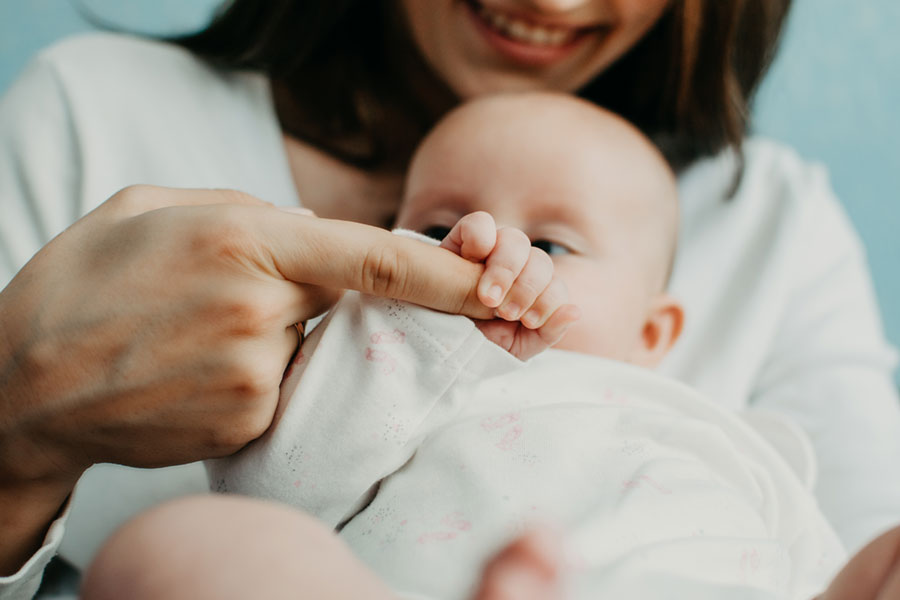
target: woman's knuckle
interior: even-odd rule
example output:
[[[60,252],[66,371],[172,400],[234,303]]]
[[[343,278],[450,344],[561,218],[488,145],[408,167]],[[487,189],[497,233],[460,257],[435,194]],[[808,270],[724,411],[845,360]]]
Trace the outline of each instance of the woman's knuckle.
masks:
[[[248,401],[254,402],[261,398],[266,396],[276,389],[280,380],[279,374],[269,365],[263,361],[247,359],[233,369],[233,389],[238,396]]]
[[[231,260],[248,256],[255,244],[245,218],[239,212],[228,207],[224,207],[215,217],[207,222],[198,223],[198,227],[194,228],[191,238],[191,251],[214,256],[219,258]]]
[[[105,205],[117,212],[132,213],[142,212],[147,200],[148,196],[154,188],[151,186],[143,184],[137,184],[124,187],[117,192],[106,201]]]
[[[257,300],[249,298],[237,298],[229,301],[225,301],[214,310],[214,317],[219,327],[233,335],[241,337],[256,337],[264,334],[272,328],[276,317],[273,311]]]
[[[135,184],[126,186],[114,195],[121,201],[132,201],[137,198],[141,198],[155,189],[154,187],[146,184]]]
[[[387,246],[370,249],[362,262],[361,280],[363,291],[381,296],[390,295],[396,297],[403,297],[407,283],[408,275],[407,263],[400,252],[395,248]]]
[[[52,373],[53,367],[59,363],[61,359],[58,344],[52,339],[42,337],[29,342],[18,353],[16,360],[16,368],[31,381],[39,382],[44,380],[48,373]]]
[[[271,206],[271,203],[262,200],[248,193],[239,190],[222,188],[214,190],[219,196],[224,204],[231,204]]]

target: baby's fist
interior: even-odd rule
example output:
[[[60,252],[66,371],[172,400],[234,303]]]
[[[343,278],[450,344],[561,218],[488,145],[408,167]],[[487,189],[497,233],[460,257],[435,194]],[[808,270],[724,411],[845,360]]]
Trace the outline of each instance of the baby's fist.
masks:
[[[568,303],[568,292],[563,282],[554,276],[554,267],[551,258],[542,250],[532,247],[530,240],[522,231],[512,228],[497,228],[491,214],[481,211],[466,215],[457,222],[440,245],[474,262],[485,262],[485,269],[476,288],[479,300],[487,306],[495,309],[494,314],[501,319],[478,324],[487,337],[521,359],[527,359],[559,341],[569,325],[578,318],[578,309]]]

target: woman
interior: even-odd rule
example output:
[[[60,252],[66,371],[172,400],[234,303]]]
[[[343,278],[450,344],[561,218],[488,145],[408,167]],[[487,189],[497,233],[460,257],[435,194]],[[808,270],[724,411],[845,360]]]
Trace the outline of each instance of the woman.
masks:
[[[0,105],[3,281],[18,273],[0,297],[0,360],[3,434],[0,455],[0,514],[4,515],[1,573],[13,574],[37,551],[30,573],[54,545],[43,537],[86,467],[98,462],[158,467],[227,454],[264,432],[273,412],[281,370],[298,343],[294,326],[329,306],[336,288],[353,287],[477,316],[464,299],[473,275],[457,260],[439,268],[376,230],[284,213],[260,203],[300,204],[326,217],[384,226],[392,220],[406,158],[425,130],[460,99],[494,91],[543,88],[574,92],[627,116],[658,142],[681,172],[682,247],[671,287],[692,317],[664,370],[730,405],[787,416],[808,431],[819,462],[818,498],[851,550],[900,518],[900,481],[884,475],[900,460],[900,411],[889,375],[893,356],[882,337],[861,248],[820,172],[768,141],[745,141],[749,100],[771,56],[788,4],[787,0],[484,0],[303,2],[235,0],[208,30],[170,46],[103,36],[74,41],[45,52]],[[140,187],[113,192],[132,183],[241,189],[253,195]],[[47,246],[49,238],[111,195],[109,200]],[[92,497],[89,479],[78,496]]]

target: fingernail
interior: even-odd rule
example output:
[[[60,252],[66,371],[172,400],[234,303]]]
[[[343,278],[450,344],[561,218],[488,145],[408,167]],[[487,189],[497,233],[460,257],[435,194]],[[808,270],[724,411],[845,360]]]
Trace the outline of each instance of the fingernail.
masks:
[[[538,311],[534,310],[530,310],[521,318],[521,322],[528,328],[532,328],[536,327],[540,319],[540,315]]]
[[[517,304],[511,303],[501,309],[503,314],[504,318],[510,320],[514,320],[518,319],[521,309]]]
[[[502,294],[502,288],[498,285],[494,283],[485,293],[485,298],[493,303],[497,303],[501,300]]]

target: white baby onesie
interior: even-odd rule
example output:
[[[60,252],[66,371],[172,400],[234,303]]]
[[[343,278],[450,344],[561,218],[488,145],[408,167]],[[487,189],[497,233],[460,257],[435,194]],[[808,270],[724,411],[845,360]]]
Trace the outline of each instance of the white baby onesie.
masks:
[[[409,304],[349,292],[304,343],[285,380],[274,426],[236,456],[208,463],[211,488],[282,501],[309,512],[340,532],[353,551],[404,598],[468,599],[486,560],[531,522],[542,520],[561,524],[569,534],[572,598],[811,598],[822,590],[845,559],[843,549],[809,494],[776,452],[744,423],[678,383],[636,367],[570,352],[548,351],[524,364],[487,340],[468,318],[442,314]]]

